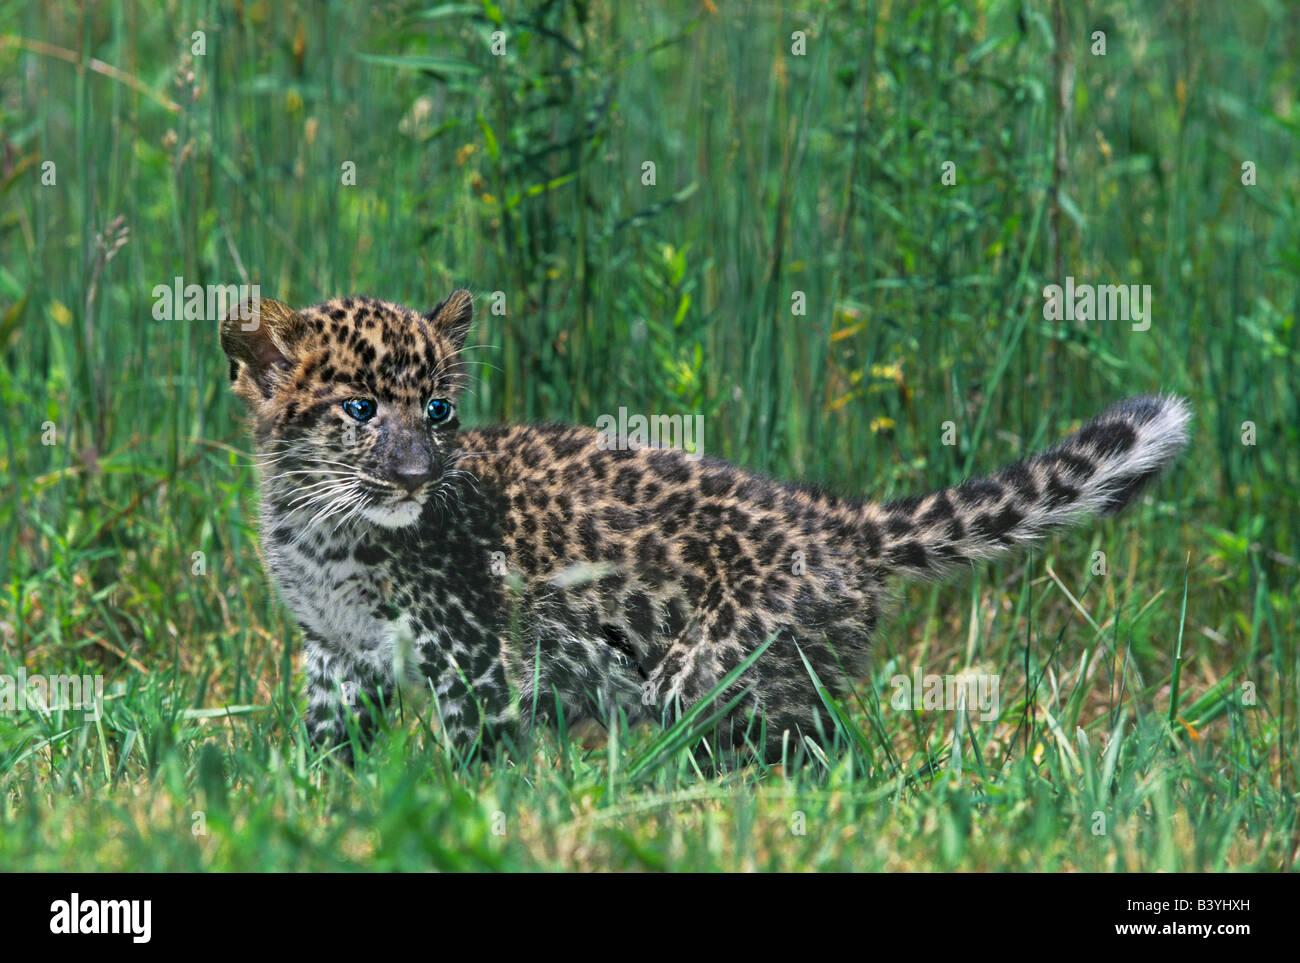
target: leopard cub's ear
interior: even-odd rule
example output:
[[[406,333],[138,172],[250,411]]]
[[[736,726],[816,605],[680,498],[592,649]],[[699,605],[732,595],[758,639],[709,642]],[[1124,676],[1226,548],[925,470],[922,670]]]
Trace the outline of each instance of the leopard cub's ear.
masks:
[[[423,315],[436,332],[449,339],[458,351],[464,344],[472,323],[473,311],[472,295],[467,289],[457,289],[442,301],[431,311]]]
[[[298,346],[308,329],[306,322],[297,312],[281,302],[267,298],[253,298],[234,307],[220,325],[220,343],[231,363],[230,376],[232,381],[238,381],[242,370],[246,372],[263,396],[269,398],[273,388],[273,371],[289,369],[293,364]]]

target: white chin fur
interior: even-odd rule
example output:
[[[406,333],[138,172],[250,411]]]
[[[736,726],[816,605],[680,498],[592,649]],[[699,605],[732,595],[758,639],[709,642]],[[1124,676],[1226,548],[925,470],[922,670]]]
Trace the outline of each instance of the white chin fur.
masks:
[[[369,506],[361,510],[361,515],[375,524],[385,528],[393,529],[405,527],[415,523],[423,510],[423,504],[410,500],[388,505]]]

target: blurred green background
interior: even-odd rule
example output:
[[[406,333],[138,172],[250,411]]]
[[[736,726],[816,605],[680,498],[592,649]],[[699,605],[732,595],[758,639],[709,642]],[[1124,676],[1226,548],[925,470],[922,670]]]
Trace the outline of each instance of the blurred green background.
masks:
[[[881,643],[879,684],[895,666],[945,672],[980,662],[1003,666],[1005,718],[970,739],[962,784],[891,790],[902,771],[932,774],[952,750],[950,721],[891,716],[852,751],[849,820],[902,840],[922,867],[1278,868],[1295,862],[1297,657],[1300,302],[1300,18],[1288,2],[659,3],[561,2],[451,4],[0,2],[0,385],[9,415],[0,421],[0,671],[102,671],[112,696],[104,721],[86,726],[77,713],[0,714],[0,824],[0,855],[16,865],[272,868],[286,864],[455,868],[466,847],[497,866],[887,867],[895,849],[853,850],[817,838],[757,846],[771,773],[748,771],[687,797],[676,832],[726,794],[728,845],[672,846],[573,816],[573,807],[614,805],[618,747],[558,750],[566,776],[536,821],[556,838],[460,836],[487,783],[530,813],[541,805],[498,770],[451,769],[394,803],[384,761],[436,749],[399,743],[375,763],[379,790],[367,796],[302,746],[292,671],[294,630],[264,582],[257,553],[255,480],[214,319],[154,321],[154,285],[260,283],[262,293],[299,305],[359,292],[426,309],[461,284],[479,296],[470,423],[520,419],[587,423],[618,410],[705,415],[705,450],[754,469],[877,498],[916,493],[1020,457],[1121,396],[1160,389],[1187,395],[1197,415],[1192,447],[1144,508],[948,588],[913,586]],[[1065,793],[1043,825],[1015,821],[1040,781],[1083,786],[1075,727],[1099,754],[1121,703],[1157,724],[1182,686],[1181,758],[1169,769],[1165,731],[1136,729],[1134,752],[1160,773],[1158,794],[1130,766],[1132,836],[1102,844],[1063,831],[1096,801]],[[1042,288],[1070,275],[1079,283],[1151,285],[1152,323],[1044,321]],[[462,804],[447,839],[367,836],[365,805],[418,822]],[[190,809],[221,809],[244,836],[215,855],[187,836]],[[997,796],[998,764],[1017,769],[999,830],[972,831],[970,806]],[[806,784],[832,836],[847,816],[826,793],[835,766]],[[180,821],[170,847],[136,824],[158,806]],[[653,799],[700,781],[676,768],[655,777]],[[1048,687],[1057,701],[1052,725],[1030,710]],[[268,800],[260,822],[228,799]],[[554,839],[585,839],[586,864]],[[1104,579],[1089,569],[1096,550],[1111,559]],[[241,711],[214,722],[204,711],[232,704]],[[281,792],[277,764],[303,781]],[[363,813],[338,825],[337,805]]]

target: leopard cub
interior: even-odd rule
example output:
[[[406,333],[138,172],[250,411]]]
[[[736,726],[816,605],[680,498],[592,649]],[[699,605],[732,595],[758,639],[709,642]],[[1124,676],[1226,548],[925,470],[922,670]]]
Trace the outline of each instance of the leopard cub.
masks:
[[[1081,517],[1118,511],[1179,452],[1187,439],[1188,409],[1179,398],[1151,395],[1118,403],[1059,445],[988,476],[928,494],[884,503],[838,497],[667,448],[613,449],[590,427],[517,425],[462,431],[457,403],[467,379],[461,353],[472,319],[471,295],[459,289],[426,314],[367,297],[347,297],[296,310],[267,298],[233,312],[219,330],[235,392],[248,406],[261,464],[262,535],[267,569],[301,627],[312,739],[349,750],[354,733],[363,740],[401,683],[431,690],[438,719],[454,746],[474,749],[548,719],[666,720],[700,700],[759,646],[767,649],[718,697],[720,743],[753,746],[769,759],[825,730],[814,676],[836,693],[864,676],[869,647],[891,579],[933,576],[1016,549]]]

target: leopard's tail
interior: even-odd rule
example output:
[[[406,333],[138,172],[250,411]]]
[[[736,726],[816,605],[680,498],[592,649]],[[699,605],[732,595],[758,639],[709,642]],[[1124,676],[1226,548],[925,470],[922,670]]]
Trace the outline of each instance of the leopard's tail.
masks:
[[[909,577],[939,577],[960,564],[997,557],[1090,515],[1110,515],[1125,507],[1186,445],[1191,412],[1183,399],[1174,396],[1146,395],[1120,402],[1083,426],[1080,431],[1056,446],[985,478],[968,480],[952,488],[917,497],[863,507],[862,528],[868,556],[879,559],[886,573]]]

